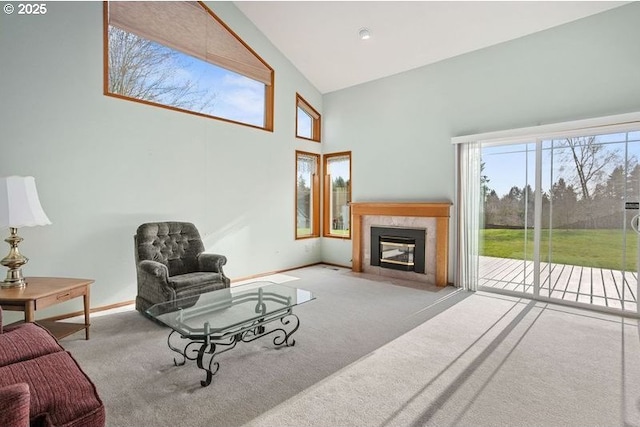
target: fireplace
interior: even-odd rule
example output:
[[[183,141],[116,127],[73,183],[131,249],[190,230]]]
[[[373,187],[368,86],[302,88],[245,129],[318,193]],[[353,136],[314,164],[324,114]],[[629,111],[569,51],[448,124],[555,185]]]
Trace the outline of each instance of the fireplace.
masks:
[[[361,272],[413,281],[426,285],[447,286],[449,265],[448,261],[449,213],[451,202],[352,202],[350,206],[352,218],[352,271]],[[404,271],[372,265],[371,242],[370,227],[403,228],[407,229],[416,228],[426,230],[424,256],[418,257],[414,251],[413,257],[415,263],[417,259],[424,259],[424,272]]]
[[[426,229],[418,228],[384,227],[371,226],[371,246],[370,259],[371,265],[398,270],[407,271],[412,271],[418,273],[425,273],[425,259]]]

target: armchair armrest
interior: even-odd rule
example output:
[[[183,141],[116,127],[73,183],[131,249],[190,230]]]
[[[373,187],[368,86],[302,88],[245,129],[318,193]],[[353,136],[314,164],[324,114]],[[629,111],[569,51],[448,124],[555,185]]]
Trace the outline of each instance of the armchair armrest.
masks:
[[[9,427],[29,427],[30,420],[29,416],[30,406],[30,392],[28,384],[24,383],[17,383],[8,386],[0,387],[0,425]]]
[[[212,272],[221,273],[224,277],[223,268],[227,261],[227,258],[222,255],[206,253],[200,253],[198,256],[198,262],[200,271]]]
[[[147,274],[157,278],[162,279],[165,283],[168,279],[168,268],[163,264],[159,262],[150,260],[144,260],[138,263],[140,271]]]
[[[169,277],[169,272],[167,266],[159,262],[151,260],[141,260],[137,265],[138,297],[141,297],[148,301],[153,303],[172,300],[176,298],[176,291],[170,286]]]
[[[2,322],[3,316],[2,308],[0,305],[0,334],[4,333],[3,332],[3,320]]]

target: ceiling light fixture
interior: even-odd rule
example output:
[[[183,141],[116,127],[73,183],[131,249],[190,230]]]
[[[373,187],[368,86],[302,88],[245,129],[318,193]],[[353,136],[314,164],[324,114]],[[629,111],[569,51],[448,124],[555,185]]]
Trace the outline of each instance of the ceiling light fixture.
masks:
[[[371,33],[369,29],[367,28],[361,28],[358,34],[360,39],[363,40],[367,40],[371,38]]]

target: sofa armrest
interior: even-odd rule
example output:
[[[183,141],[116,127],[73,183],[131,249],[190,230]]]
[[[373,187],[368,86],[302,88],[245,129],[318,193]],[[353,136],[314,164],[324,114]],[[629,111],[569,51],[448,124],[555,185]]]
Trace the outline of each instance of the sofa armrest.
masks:
[[[1,305],[0,308],[0,334],[4,333],[3,332],[3,321],[2,323],[3,317],[3,313]]]
[[[198,256],[198,262],[200,271],[220,273],[224,275],[223,270],[223,266],[227,263],[227,258],[222,255],[206,253],[200,253]]]
[[[25,383],[17,383],[0,388],[0,426],[9,427],[29,427],[30,393],[29,386]]]

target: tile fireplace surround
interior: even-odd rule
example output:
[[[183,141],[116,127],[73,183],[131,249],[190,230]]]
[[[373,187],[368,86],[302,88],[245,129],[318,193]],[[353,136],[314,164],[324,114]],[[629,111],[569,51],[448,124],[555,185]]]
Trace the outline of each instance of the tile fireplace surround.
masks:
[[[450,202],[430,202],[418,203],[352,202],[350,206],[352,218],[352,271],[357,272],[363,272],[388,276],[443,286],[448,285],[448,244],[449,232]],[[419,228],[427,229],[426,248],[426,274],[398,271],[370,265],[370,232],[371,226]]]

